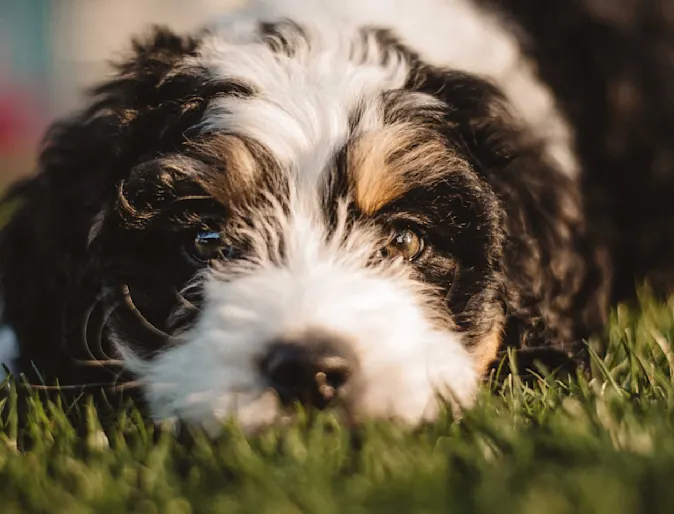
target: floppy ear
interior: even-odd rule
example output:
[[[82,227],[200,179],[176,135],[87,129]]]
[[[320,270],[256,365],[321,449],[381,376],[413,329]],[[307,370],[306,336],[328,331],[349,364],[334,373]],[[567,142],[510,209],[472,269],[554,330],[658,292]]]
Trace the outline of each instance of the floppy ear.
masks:
[[[602,329],[607,317],[610,291],[610,264],[607,250],[597,246],[588,235],[582,193],[577,179],[567,176],[543,151],[544,140],[509,115],[507,103],[494,92],[488,101],[489,111],[480,113],[467,123],[471,136],[467,141],[482,173],[498,194],[505,213],[504,224],[506,235],[502,264],[507,321],[504,345],[519,348],[548,348],[556,350],[583,364],[587,357],[583,352],[582,340]],[[557,358],[549,351],[551,367],[558,367]]]
[[[198,43],[196,39],[179,37],[164,29],[156,28],[145,41],[134,41],[132,56],[116,67],[116,77],[92,90],[90,107],[72,117],[57,123],[47,132],[41,148],[37,175],[14,187],[5,198],[4,204],[16,204],[15,212],[0,234],[0,282],[4,307],[3,321],[15,330],[21,345],[20,369],[30,372],[37,367],[47,380],[52,376],[67,377],[70,361],[64,345],[70,349],[80,343],[76,339],[63,341],[69,314],[67,307],[75,300],[75,311],[84,312],[100,292],[94,286],[95,266],[89,260],[87,252],[89,235],[97,216],[114,194],[118,183],[135,163],[148,154],[171,150],[181,143],[185,129],[200,120],[206,101],[194,95],[208,80],[202,69],[194,68],[181,72],[176,67],[182,59],[195,53]],[[78,319],[74,324],[79,326],[86,321]]]
[[[502,223],[506,238],[500,264],[503,282],[502,298],[507,318],[501,351],[507,347],[522,348],[547,348],[575,358],[577,352],[583,347],[582,340],[603,327],[608,311],[610,280],[610,265],[607,251],[595,245],[587,233],[582,195],[576,180],[566,175],[546,156],[543,140],[510,114],[508,104],[497,88],[478,78],[454,73],[445,73],[429,85],[436,91],[440,91],[449,106],[457,106],[450,114],[475,168],[496,192],[504,213]]]

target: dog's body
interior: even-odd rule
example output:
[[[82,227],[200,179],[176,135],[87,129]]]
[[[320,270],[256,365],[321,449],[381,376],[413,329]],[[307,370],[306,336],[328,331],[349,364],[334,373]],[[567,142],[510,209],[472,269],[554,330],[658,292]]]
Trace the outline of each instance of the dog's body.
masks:
[[[50,130],[41,153],[41,173],[11,194],[23,204],[1,235],[0,266],[5,307],[0,341],[14,369],[32,378],[69,384],[109,382],[122,374],[137,383],[154,418],[178,417],[205,424],[234,414],[246,426],[266,425],[278,417],[281,405],[296,401],[322,406],[335,401],[357,416],[396,417],[415,422],[436,415],[435,394],[447,395],[455,406],[471,404],[481,376],[505,347],[550,349],[548,354],[576,358],[582,339],[603,328],[610,300],[627,296],[636,280],[647,278],[665,289],[672,271],[672,208],[665,200],[674,189],[674,115],[674,65],[668,59],[667,25],[674,26],[664,1],[649,0],[624,17],[632,2],[505,0],[346,1],[333,5],[305,0],[250,6],[187,38],[162,30],[135,46],[134,55],[118,67],[118,76],[97,88],[91,107]]]

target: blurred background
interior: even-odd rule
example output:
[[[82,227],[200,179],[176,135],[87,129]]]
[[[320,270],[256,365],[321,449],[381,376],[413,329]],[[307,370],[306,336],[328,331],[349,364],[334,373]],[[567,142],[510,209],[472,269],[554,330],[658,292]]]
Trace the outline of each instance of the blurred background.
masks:
[[[108,61],[126,50],[131,35],[140,33],[150,23],[166,24],[177,30],[193,29],[218,12],[230,8],[245,0],[0,0],[0,187],[22,175],[33,171],[36,147],[44,130],[54,118],[65,114],[78,106],[84,89],[109,74]]]

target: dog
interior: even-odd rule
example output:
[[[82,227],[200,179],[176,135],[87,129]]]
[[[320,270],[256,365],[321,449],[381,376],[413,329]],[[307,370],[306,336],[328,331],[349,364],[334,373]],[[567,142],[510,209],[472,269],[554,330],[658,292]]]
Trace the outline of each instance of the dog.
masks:
[[[381,0],[329,2],[286,0],[248,3],[188,36],[161,27],[134,41],[131,53],[115,66],[115,76],[93,89],[87,107],[50,127],[40,150],[39,173],[12,188],[6,199],[15,212],[1,232],[2,358],[13,373],[25,375],[29,383],[133,387],[151,418],[214,427],[229,417],[251,430],[276,423],[295,402],[317,409],[335,405],[353,418],[396,419],[411,425],[436,418],[446,403],[456,413],[472,405],[483,379],[508,347],[551,363],[584,363],[583,341],[603,328],[611,303],[631,296],[639,280],[667,290],[671,271],[674,130],[674,65],[667,57],[674,49],[667,27],[674,26],[674,14],[664,1],[586,0],[580,2],[524,0]]]

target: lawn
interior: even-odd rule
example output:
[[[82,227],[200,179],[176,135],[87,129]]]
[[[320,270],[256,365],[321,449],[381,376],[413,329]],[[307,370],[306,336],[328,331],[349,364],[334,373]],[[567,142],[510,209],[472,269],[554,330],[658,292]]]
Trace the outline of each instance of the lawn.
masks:
[[[674,302],[659,304],[644,297],[639,308],[618,308],[601,343],[607,346],[606,356],[594,359],[594,378],[569,386],[543,378],[533,390],[510,377],[502,387],[486,388],[477,408],[455,423],[448,416],[419,430],[406,430],[389,423],[372,423],[353,431],[341,426],[333,415],[327,412],[310,419],[303,415],[295,424],[246,438],[231,424],[216,441],[195,432],[183,439],[145,423],[132,408],[121,411],[116,425],[104,435],[92,406],[84,404],[79,410],[87,433],[81,436],[65,417],[62,406],[34,401],[29,410],[30,424],[23,430],[17,429],[12,396],[2,405],[6,420],[0,430],[0,512],[98,513],[119,512],[184,514],[195,512],[297,513],[302,512],[467,512],[535,514],[580,513],[674,512],[674,397],[670,370],[674,360],[668,341],[674,340]]]

